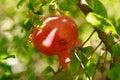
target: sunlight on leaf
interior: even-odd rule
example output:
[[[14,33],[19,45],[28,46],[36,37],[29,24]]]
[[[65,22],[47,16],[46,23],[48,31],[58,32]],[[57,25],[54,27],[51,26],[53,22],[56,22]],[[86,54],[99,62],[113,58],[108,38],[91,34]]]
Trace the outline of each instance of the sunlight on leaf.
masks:
[[[97,54],[93,54],[95,55],[92,55],[91,59],[89,60],[85,66],[85,68],[87,72],[91,79],[94,75],[95,71],[95,69],[99,60],[99,56]]]
[[[88,14],[86,18],[87,22],[91,23],[94,27],[96,27],[100,30],[108,34],[112,31],[114,34],[118,34],[117,33],[113,24],[107,19],[98,14],[92,12]]]

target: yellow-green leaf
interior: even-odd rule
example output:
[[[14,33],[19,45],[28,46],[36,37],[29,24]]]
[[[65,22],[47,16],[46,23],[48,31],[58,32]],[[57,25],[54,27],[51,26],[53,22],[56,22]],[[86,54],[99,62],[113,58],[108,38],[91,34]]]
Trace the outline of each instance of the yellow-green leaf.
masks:
[[[106,18],[98,14],[92,12],[90,13],[86,16],[86,18],[87,22],[91,23],[94,27],[96,27],[100,30],[106,33],[107,34],[111,32],[115,33],[113,34],[117,34],[117,33],[113,24]]]

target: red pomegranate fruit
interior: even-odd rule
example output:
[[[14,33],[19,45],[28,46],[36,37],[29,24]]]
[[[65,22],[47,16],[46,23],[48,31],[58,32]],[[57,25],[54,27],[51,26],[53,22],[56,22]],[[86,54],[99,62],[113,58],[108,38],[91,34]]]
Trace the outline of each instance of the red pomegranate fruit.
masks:
[[[32,36],[32,40],[34,44],[38,51],[39,51],[46,55],[50,56],[54,55],[58,55],[58,56],[60,60],[60,62],[64,69],[67,69],[67,63],[71,62],[71,50],[73,50],[76,46],[78,39],[78,29],[76,23],[70,18],[64,15],[56,15],[54,16],[50,16],[46,18],[45,19],[43,23],[43,27],[40,29],[35,28],[33,31]]]

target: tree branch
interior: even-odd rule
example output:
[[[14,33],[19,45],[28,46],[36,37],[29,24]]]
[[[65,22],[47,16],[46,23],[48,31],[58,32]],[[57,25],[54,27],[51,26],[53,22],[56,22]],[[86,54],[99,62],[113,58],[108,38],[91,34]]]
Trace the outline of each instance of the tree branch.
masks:
[[[106,47],[106,48],[110,53],[114,53],[112,51],[112,47],[109,42],[109,36],[100,30],[95,27],[94,28],[96,32],[97,32],[99,37]],[[88,5],[82,3],[82,0],[79,0],[78,2],[78,6],[85,15],[86,15],[90,12],[94,12],[93,11]]]

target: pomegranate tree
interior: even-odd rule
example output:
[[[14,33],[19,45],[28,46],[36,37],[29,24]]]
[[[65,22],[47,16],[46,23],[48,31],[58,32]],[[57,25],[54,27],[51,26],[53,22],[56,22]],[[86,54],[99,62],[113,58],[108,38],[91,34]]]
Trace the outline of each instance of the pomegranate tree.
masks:
[[[67,63],[71,62],[71,50],[73,50],[76,46],[78,39],[78,30],[77,26],[74,21],[70,18],[64,15],[56,15],[54,16],[50,16],[44,19],[42,28],[40,29],[34,28],[32,35],[32,40],[34,44],[38,51],[43,53],[44,54],[49,56],[56,55],[58,56],[60,60],[60,64],[62,65],[64,69],[67,69]]]

